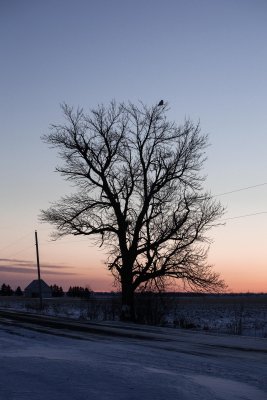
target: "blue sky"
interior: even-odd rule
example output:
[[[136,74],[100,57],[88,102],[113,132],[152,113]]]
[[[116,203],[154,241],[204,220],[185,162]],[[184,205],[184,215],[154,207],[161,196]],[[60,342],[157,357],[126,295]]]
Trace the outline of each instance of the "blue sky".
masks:
[[[0,174],[1,189],[0,258],[20,261],[0,261],[0,280],[23,285],[34,273],[17,273],[21,261],[34,261],[34,229],[38,229],[41,245],[40,253],[45,264],[68,267],[72,277],[60,273],[60,268],[54,268],[55,273],[43,275],[49,281],[68,284],[68,279],[89,283],[93,288],[110,287],[110,279],[102,264],[105,256],[84,240],[68,238],[65,242],[49,245],[47,241],[51,227],[38,224],[38,211],[71,189],[54,171],[58,158],[39,138],[47,132],[50,124],[62,121],[60,102],[89,109],[100,103],[106,104],[113,99],[154,104],[162,98],[170,104],[169,117],[179,123],[187,117],[200,122],[203,132],[208,133],[211,145],[208,149],[205,172],[208,176],[206,186],[214,195],[267,182],[267,117],[266,108],[267,86],[267,2],[263,0],[195,0],[137,1],[29,0],[0,0],[0,23],[1,77],[0,100],[1,119]],[[232,288],[240,290],[263,290],[267,288],[266,213],[253,216],[225,221],[226,225],[211,232],[214,242],[210,251],[210,260]],[[227,208],[226,218],[267,211],[267,185],[262,186],[218,197]]]

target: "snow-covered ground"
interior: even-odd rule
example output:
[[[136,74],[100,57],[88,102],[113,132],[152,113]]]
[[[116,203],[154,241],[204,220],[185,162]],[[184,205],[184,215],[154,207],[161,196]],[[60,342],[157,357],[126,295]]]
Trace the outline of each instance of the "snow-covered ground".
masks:
[[[215,335],[164,328],[155,328],[136,327],[151,334],[151,340],[99,336],[88,333],[73,333],[69,335],[68,331],[56,330],[47,333],[30,330],[14,325],[0,324],[0,361],[1,365],[0,382],[0,400],[129,400],[166,400],[170,399],[189,400],[215,400],[219,399],[230,400],[267,400],[267,339],[244,337]],[[157,335],[158,340],[152,338]]]
[[[179,328],[189,328],[201,331],[207,331],[217,333],[224,333],[267,338],[267,294],[261,295],[215,296],[200,296],[174,297],[168,296],[164,297],[162,302],[159,298],[154,297],[152,302],[146,297],[141,299],[138,304],[139,310],[139,315],[144,315],[144,322],[161,325],[167,325]],[[98,321],[119,320],[120,300],[118,296],[109,296],[105,297],[95,294],[91,299],[85,300],[65,297],[61,298],[53,298],[44,300],[43,314],[54,316],[67,317],[92,321]],[[3,297],[0,296],[0,308],[14,309],[34,313],[39,313],[39,300],[30,298]]]

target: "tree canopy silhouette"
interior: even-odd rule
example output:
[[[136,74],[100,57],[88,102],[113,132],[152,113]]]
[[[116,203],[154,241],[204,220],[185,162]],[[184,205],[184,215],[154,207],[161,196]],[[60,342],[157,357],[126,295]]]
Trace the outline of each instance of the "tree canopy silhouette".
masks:
[[[43,136],[43,140],[59,150],[59,155],[63,162],[56,170],[76,187],[75,193],[63,197],[48,209],[42,212],[41,219],[54,225],[56,229],[54,234],[56,238],[66,235],[83,235],[96,238],[100,246],[104,245],[108,249],[107,266],[121,285],[122,297],[122,319],[135,319],[134,292],[154,282],[159,283],[168,278],[178,278],[191,288],[206,290],[222,288],[224,283],[207,263],[207,249],[209,241],[206,234],[223,213],[223,208],[211,195],[203,190],[204,178],[201,173],[205,157],[205,150],[208,138],[202,134],[199,126],[188,119],[181,126],[167,119],[168,105],[164,103],[149,107],[141,103],[137,105],[130,103],[117,104],[113,101],[106,107],[101,105],[87,113],[80,108],[76,110],[65,103],[62,107],[66,120],[65,124],[52,125],[50,133]]]

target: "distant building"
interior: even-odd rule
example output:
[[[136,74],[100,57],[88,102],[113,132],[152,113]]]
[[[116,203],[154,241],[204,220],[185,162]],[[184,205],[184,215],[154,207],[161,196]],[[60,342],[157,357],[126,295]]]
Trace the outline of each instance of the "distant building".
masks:
[[[29,297],[34,298],[39,297],[39,282],[36,278],[36,280],[34,280],[24,289],[24,293],[25,297]],[[41,287],[42,297],[44,298],[48,298],[52,297],[52,291],[50,287],[41,279]]]

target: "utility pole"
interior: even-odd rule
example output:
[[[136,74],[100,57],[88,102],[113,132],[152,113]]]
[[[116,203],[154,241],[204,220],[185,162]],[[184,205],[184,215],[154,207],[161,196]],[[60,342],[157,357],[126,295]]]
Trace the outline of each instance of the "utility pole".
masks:
[[[36,254],[37,263],[38,277],[39,294],[40,304],[40,309],[44,308],[43,307],[42,294],[41,279],[40,270],[39,255],[38,240],[37,231],[35,231],[35,236]]]

